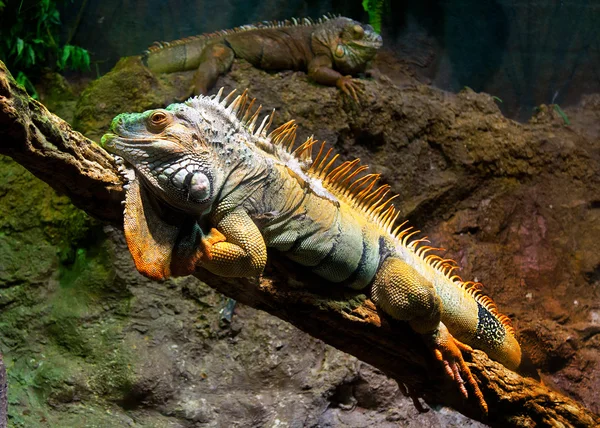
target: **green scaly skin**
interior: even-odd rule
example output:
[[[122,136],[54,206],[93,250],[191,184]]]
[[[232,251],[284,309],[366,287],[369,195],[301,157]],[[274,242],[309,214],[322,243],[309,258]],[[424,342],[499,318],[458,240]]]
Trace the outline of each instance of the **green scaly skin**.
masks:
[[[296,70],[307,71],[310,77],[320,84],[339,87],[342,91],[356,99],[360,86],[350,77],[366,70],[368,64],[382,44],[382,38],[373,31],[372,27],[344,17],[329,18],[324,17],[315,22],[307,19],[244,26],[229,30],[187,38],[172,42],[155,44],[148,49],[144,56],[144,61],[150,70],[156,73],[165,73],[198,69],[193,80],[192,90],[194,94],[206,94],[215,84],[218,77],[228,71],[235,57],[244,59],[256,67],[266,70]]]
[[[219,103],[220,96],[194,98],[184,103],[139,114],[121,114],[113,120],[110,133],[102,137],[106,148],[115,153],[128,182],[124,217],[126,238],[138,270],[151,278],[162,279],[170,276],[192,274],[199,266],[221,276],[240,277],[261,275],[267,259],[266,247],[271,247],[329,281],[358,289],[370,288],[371,299],[385,312],[396,319],[408,321],[415,331],[422,334],[438,359],[466,397],[469,384],[484,412],[488,405],[461,354],[472,346],[484,350],[489,356],[515,371],[521,365],[521,350],[506,317],[498,313],[491,300],[452,274],[455,265],[434,255],[426,255],[432,248],[410,239],[410,229],[393,228],[398,212],[390,204],[389,185],[375,186],[378,175],[360,175],[365,170],[356,161],[342,163],[337,167],[322,146],[316,158],[311,153],[316,141],[309,139],[292,153],[296,124],[288,122],[267,135],[267,116],[256,130],[258,110],[253,115],[246,92],[229,103],[231,95]]]

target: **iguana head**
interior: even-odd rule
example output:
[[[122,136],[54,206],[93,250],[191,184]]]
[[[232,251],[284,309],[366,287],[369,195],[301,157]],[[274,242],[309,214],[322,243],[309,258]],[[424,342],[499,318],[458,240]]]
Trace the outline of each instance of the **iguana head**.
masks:
[[[382,45],[382,39],[380,35],[376,33],[370,25],[365,25],[348,18],[341,17],[329,20],[335,29],[334,31],[319,32],[318,37],[321,43],[325,43],[330,49],[335,66],[342,74],[354,74],[364,70],[368,62],[375,56],[376,52]]]
[[[110,132],[102,138],[102,142],[107,149],[125,160],[125,167],[133,167],[136,174],[151,192],[172,207],[190,214],[201,215],[209,210],[219,190],[221,182],[214,150],[209,146],[207,132],[202,128],[206,121],[201,118],[199,111],[184,104],[174,104],[164,109],[149,110],[143,113],[127,113],[118,115],[111,124]]]

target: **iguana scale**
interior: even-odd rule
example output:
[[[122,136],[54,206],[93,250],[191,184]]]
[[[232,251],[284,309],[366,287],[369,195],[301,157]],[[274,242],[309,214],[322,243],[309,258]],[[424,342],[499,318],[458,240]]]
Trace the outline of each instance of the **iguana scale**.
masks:
[[[521,365],[521,351],[508,318],[500,314],[491,300],[480,293],[479,284],[463,281],[454,273],[455,263],[435,255],[425,239],[413,239],[415,232],[411,228],[396,224],[399,213],[391,203],[390,185],[377,185],[379,174],[368,174],[358,160],[338,162],[338,156],[312,138],[295,147],[296,125],[291,120],[267,135],[273,116],[268,116],[256,127],[260,108],[253,112],[254,100],[249,100],[246,92],[232,100],[233,93],[221,101],[221,91],[214,97],[201,96],[161,109],[117,116],[103,139],[104,146],[115,154],[128,181],[125,201],[124,226],[127,242],[138,270],[150,278],[158,279],[191,274],[200,267],[218,275],[230,277],[253,277],[261,274],[267,260],[266,247],[275,248],[287,257],[329,281],[358,289],[370,289],[370,297],[381,310],[398,320],[408,321],[414,330],[423,335],[448,374],[467,397],[464,378],[474,392],[482,409],[487,410],[485,400],[461,353],[472,346],[483,350],[492,358],[514,370]]]
[[[147,50],[143,57],[144,62],[152,72],[163,73],[198,69],[193,79],[192,90],[195,94],[206,94],[214,85],[218,77],[230,68],[235,57],[246,60],[256,67],[267,70],[300,70],[307,71],[310,77],[320,84],[339,87],[342,91],[356,99],[358,86],[351,76],[364,71],[382,43],[381,37],[373,31],[372,27],[344,17],[324,17],[316,21],[307,18],[280,22],[268,22],[240,27],[168,42],[156,43]]]

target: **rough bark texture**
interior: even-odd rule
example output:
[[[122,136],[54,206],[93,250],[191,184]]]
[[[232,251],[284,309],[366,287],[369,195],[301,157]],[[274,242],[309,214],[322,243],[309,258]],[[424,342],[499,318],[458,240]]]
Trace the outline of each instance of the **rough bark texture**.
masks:
[[[487,418],[478,413],[476,403],[462,401],[451,383],[447,382],[419,338],[406,325],[394,322],[380,315],[366,296],[346,291],[333,290],[319,279],[302,275],[289,263],[273,255],[273,259],[261,281],[223,279],[207,274],[197,275],[219,291],[248,305],[268,312],[290,322],[312,335],[375,366],[431,403],[447,404],[474,418],[494,426],[531,426],[546,424],[555,425],[592,426],[600,424],[599,418],[576,402],[530,379],[520,377],[487,358],[483,352],[473,352],[471,367],[490,406],[490,412]],[[77,206],[98,218],[117,225],[121,224],[121,206],[122,191],[114,163],[100,147],[76,132],[17,87],[0,62],[0,152],[12,157],[58,191],[67,194]],[[518,144],[524,139],[510,139],[517,133],[532,133],[531,140],[540,139],[530,131],[500,117],[495,121],[490,118],[480,125],[490,130],[488,138],[500,140],[505,150],[514,151],[513,163],[499,164],[493,156],[477,147],[468,147],[471,142],[446,140],[439,144],[459,144],[471,152],[473,169],[484,169],[486,174],[509,170],[512,175],[531,174],[543,164],[562,169],[581,168],[574,160],[575,156],[588,157],[576,149],[564,151],[563,146],[573,146],[579,137],[551,129],[542,138],[558,147],[547,159],[539,158],[533,150]],[[372,121],[382,121],[382,132],[386,131],[387,122],[401,125],[403,117],[394,116],[394,107],[408,102],[410,95],[389,84],[369,82],[366,89],[367,99],[361,107],[360,117]],[[449,197],[442,182],[437,201],[412,201],[420,208],[411,210],[414,216],[435,212],[436,203]],[[430,92],[432,97],[444,97],[443,93],[424,87],[416,91]],[[452,122],[444,112],[438,112],[442,120],[431,126]],[[478,190],[467,181],[461,191],[472,192]],[[594,166],[589,166],[580,175],[589,175]],[[333,107],[324,100],[323,110]],[[474,97],[469,102],[480,103],[480,98]],[[554,132],[561,132],[561,138],[553,138]],[[338,96],[335,92],[328,91],[327,96]],[[281,104],[287,103],[282,91]],[[321,100],[308,100],[318,105]]]
[[[69,124],[57,116],[49,113],[43,105],[27,96],[24,91],[16,87],[4,64],[0,64],[0,98],[2,102],[2,114],[0,118],[0,126],[2,130],[2,145],[1,152],[8,155],[23,165],[39,178],[49,184],[58,192],[70,196],[75,205],[94,216],[107,221],[117,223],[122,211],[119,206],[122,190],[112,157],[93,142],[71,128]]]

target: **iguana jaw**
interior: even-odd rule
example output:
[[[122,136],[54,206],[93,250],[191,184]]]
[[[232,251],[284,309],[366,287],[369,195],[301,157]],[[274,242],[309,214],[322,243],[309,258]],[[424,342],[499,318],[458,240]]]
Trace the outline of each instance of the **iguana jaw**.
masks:
[[[120,156],[114,155],[119,171],[125,182],[123,186],[125,191],[124,208],[124,231],[127,244],[137,269],[140,273],[154,280],[163,280],[173,276],[188,275],[194,271],[195,265],[185,249],[190,246],[181,243],[194,241],[196,237],[195,230],[199,227],[197,218],[177,210],[164,201],[158,198],[148,187],[147,183],[137,175],[135,169]]]
[[[166,203],[176,209],[200,216],[210,210],[213,181],[210,173],[203,169],[193,154],[169,139],[158,136],[150,138],[146,137],[138,138],[121,137],[111,132],[102,137],[102,143],[106,149],[122,158],[121,164],[135,170],[136,174],[149,189],[154,189],[156,194],[163,195]]]
[[[365,35],[363,39],[353,40],[348,41],[347,44],[350,46],[354,46],[366,49],[371,49],[375,51],[381,47],[383,43],[382,38],[379,34],[375,33],[370,25],[363,25]]]

